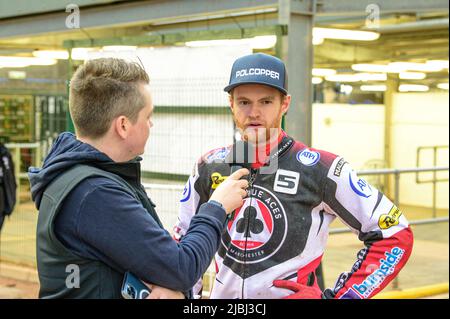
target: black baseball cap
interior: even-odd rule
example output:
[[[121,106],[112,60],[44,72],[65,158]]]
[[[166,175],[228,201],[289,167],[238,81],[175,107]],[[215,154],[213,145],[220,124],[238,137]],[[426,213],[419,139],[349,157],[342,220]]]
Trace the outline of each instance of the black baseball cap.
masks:
[[[276,88],[284,94],[288,94],[287,89],[287,74],[284,62],[273,56],[262,53],[256,53],[238,58],[233,64],[230,77],[229,85],[224,88],[224,91],[229,92],[236,87],[243,84],[261,84],[270,86]]]

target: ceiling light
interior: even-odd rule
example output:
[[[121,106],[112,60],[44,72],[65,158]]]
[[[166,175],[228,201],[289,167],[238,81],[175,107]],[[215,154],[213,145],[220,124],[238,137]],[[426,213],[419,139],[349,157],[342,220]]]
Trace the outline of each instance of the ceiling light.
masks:
[[[361,81],[365,82],[368,81],[386,81],[387,79],[387,75],[384,73],[358,73],[354,75],[357,76],[360,80]]]
[[[43,58],[31,57],[27,57],[7,56],[0,56],[0,66],[5,67],[26,67],[32,65],[53,65],[57,63],[58,62],[54,59]]]
[[[444,68],[449,69],[449,60],[430,60],[425,63],[428,65],[432,65],[441,67],[442,69]]]
[[[336,74],[337,71],[333,69],[325,68],[313,68],[312,71],[312,75],[317,77],[318,76],[327,76]]]
[[[335,82],[356,82],[360,81],[360,78],[355,74],[336,74],[332,75],[329,75],[324,78],[328,81]]]
[[[268,35],[266,36],[255,36],[255,37],[251,39],[250,43],[253,49],[268,49],[274,47],[277,41],[277,37],[273,35]]]
[[[323,82],[323,79],[319,77],[313,77],[312,80],[312,84],[319,84]]]
[[[90,52],[97,51],[93,48],[73,48],[72,51],[72,59],[75,60],[87,60]]]
[[[32,52],[33,56],[40,58],[58,59],[62,59],[67,60],[69,56],[69,55],[68,51],[62,50],[37,50]]]
[[[445,90],[449,90],[449,83],[440,83],[436,85],[438,86],[437,87],[440,89]]]
[[[42,66],[53,65],[57,63],[57,59],[43,58],[33,57],[35,58],[29,58],[30,60],[30,65],[40,65]]]
[[[26,78],[26,72],[22,71],[9,71],[8,74],[8,78],[11,79],[18,80],[22,80]]]
[[[376,32],[368,31],[349,30],[330,28],[325,28],[313,27],[313,38],[320,38],[327,39],[325,38],[334,39],[350,40],[367,41],[371,41],[375,40],[379,38],[380,34]]]
[[[0,58],[0,68],[21,68],[30,66],[30,64],[26,62],[14,61],[6,62],[8,61],[2,61]]]
[[[400,80],[401,79],[416,80],[420,80],[425,78],[426,76],[426,74],[422,72],[403,72],[399,73],[399,75]]]
[[[398,65],[394,65],[372,64],[353,64],[351,67],[353,70],[363,72],[371,72],[392,73],[399,73],[405,71],[405,68]]]
[[[431,72],[436,72],[442,70],[443,67],[441,65],[433,64],[422,63],[404,62],[393,62],[388,64],[388,66],[393,68],[396,69],[400,69],[403,71],[412,71]]]
[[[312,41],[313,45],[319,45],[323,44],[324,40],[324,38],[318,37],[313,37]]]
[[[429,87],[425,85],[407,84],[401,84],[399,87],[399,91],[402,92],[424,92],[429,90]]]
[[[350,85],[341,85],[340,88],[340,92],[345,94],[348,95],[352,93],[353,89],[354,88]]]
[[[328,75],[324,78],[328,81],[337,82],[357,82],[361,81],[365,82],[370,81],[386,81],[387,79],[387,75],[382,73],[351,73],[347,74],[336,74]]]
[[[361,85],[360,88],[361,91],[378,92],[383,92],[387,90],[387,86],[385,85]]]

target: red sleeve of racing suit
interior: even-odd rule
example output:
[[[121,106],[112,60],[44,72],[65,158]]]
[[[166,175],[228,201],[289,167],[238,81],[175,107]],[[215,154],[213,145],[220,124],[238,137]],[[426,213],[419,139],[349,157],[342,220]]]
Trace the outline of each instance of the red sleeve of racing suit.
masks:
[[[366,247],[358,253],[357,259],[350,272],[345,272],[340,275],[334,288],[325,290],[324,298],[355,299],[363,299],[370,298],[378,293],[394,279],[406,263],[411,253],[413,244],[413,234],[404,215],[388,198],[364,180],[358,177],[356,173],[344,159],[337,157],[333,161],[325,179],[324,194],[324,207],[327,212],[338,217],[355,232]]]

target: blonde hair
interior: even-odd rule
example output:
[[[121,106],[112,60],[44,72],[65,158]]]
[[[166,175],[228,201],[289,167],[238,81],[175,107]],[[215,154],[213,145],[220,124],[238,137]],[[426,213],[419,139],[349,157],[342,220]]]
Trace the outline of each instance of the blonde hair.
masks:
[[[69,109],[77,134],[84,137],[97,138],[102,137],[109,129],[114,118],[123,115],[130,119],[132,123],[136,123],[140,111],[145,105],[145,101],[140,89],[140,84],[149,84],[149,77],[143,68],[138,64],[115,58],[102,58],[87,61],[77,69],[70,82]]]

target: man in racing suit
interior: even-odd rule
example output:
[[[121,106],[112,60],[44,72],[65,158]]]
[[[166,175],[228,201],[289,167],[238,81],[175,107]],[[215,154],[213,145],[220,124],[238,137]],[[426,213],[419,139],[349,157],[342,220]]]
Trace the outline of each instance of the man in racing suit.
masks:
[[[228,222],[215,258],[216,276],[210,298],[261,298],[335,298],[358,299],[370,298],[382,290],[398,273],[408,260],[412,250],[413,236],[405,216],[389,199],[357,175],[350,165],[341,157],[328,152],[314,149],[288,136],[281,128],[281,117],[289,108],[290,98],[287,94],[285,66],[281,60],[259,53],[239,58],[233,65],[230,83],[225,89],[230,95],[231,108],[236,125],[242,133],[244,139],[256,147],[249,181],[248,198]],[[188,181],[182,198],[178,222],[174,229],[177,238],[181,238],[189,227],[190,221],[203,203],[207,201],[216,188],[230,173],[230,166],[226,159],[233,148],[229,146],[213,150],[201,157]],[[350,271],[341,274],[333,288],[321,292],[314,274],[321,261],[328,236],[329,226],[336,217],[346,224],[365,243],[365,248],[358,252],[356,261]],[[261,129],[275,130],[276,134],[248,134]],[[202,290],[199,284],[196,288],[197,293]],[[275,169],[268,170],[275,162]]]

